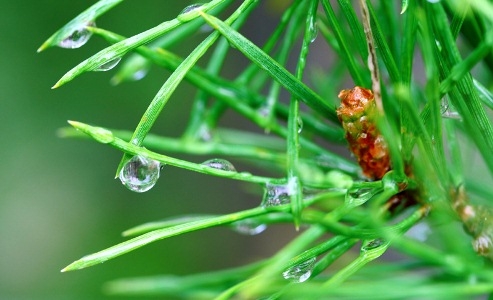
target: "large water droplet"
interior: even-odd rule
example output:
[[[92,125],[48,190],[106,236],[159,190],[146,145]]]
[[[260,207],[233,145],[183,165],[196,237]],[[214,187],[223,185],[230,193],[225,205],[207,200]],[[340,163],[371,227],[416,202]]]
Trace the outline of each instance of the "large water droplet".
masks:
[[[223,159],[219,159],[215,158],[216,159],[211,159],[206,161],[201,164],[209,167],[221,170],[228,171],[236,172],[236,170],[232,163],[228,161]]]
[[[121,57],[118,57],[104,63],[95,69],[93,70],[96,71],[107,71],[112,69],[121,61]]]
[[[248,219],[244,220],[238,221],[232,224],[233,228],[233,230],[239,233],[246,235],[256,235],[261,233],[266,230],[267,226],[268,225],[264,224],[252,219]]]
[[[94,21],[88,21],[90,22],[83,23],[78,27],[67,37],[58,44],[59,47],[69,49],[73,49],[81,47],[88,42],[92,34],[87,28],[88,27],[95,27],[96,25]]]
[[[288,184],[279,184],[267,183],[265,189],[264,197],[262,202],[262,206],[265,207],[276,206],[290,203],[290,198],[291,192]]]
[[[311,43],[313,43],[316,39],[318,35],[318,29],[316,21],[316,15],[313,15],[310,17],[308,31],[309,35],[308,37]]]
[[[284,272],[282,274],[284,278],[296,283],[300,283],[304,282],[309,279],[312,273],[313,269],[315,265],[316,259],[317,258],[313,257],[295,266],[290,268]]]
[[[124,185],[129,189],[135,192],[143,193],[147,191],[153,187],[157,181],[160,175],[160,163],[156,161],[143,156],[137,155],[128,161],[123,167],[119,174],[119,178]]]

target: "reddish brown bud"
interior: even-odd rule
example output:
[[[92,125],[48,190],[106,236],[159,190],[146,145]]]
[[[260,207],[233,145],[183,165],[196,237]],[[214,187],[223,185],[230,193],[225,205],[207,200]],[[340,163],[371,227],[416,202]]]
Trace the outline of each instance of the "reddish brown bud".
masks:
[[[356,157],[364,175],[372,179],[381,179],[390,168],[390,162],[389,155],[386,143],[377,128],[375,122],[376,104],[371,90],[359,87],[356,87],[350,90],[342,90],[338,96],[341,100],[341,105],[337,110],[337,115],[342,124],[346,134],[346,139],[348,140],[350,149]]]

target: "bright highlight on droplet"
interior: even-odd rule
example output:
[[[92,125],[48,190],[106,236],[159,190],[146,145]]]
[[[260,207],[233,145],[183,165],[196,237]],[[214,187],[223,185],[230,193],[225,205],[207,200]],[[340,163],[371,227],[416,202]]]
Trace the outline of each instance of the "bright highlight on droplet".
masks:
[[[138,155],[135,156],[126,163],[122,169],[119,175],[119,179],[121,180],[122,184],[132,191],[141,193],[150,190],[156,183],[160,175],[160,163],[156,161],[143,156]]]
[[[87,28],[88,27],[95,27],[96,25],[94,21],[91,21],[86,23],[80,24],[80,26],[76,29],[67,37],[58,44],[59,47],[68,49],[72,49],[79,48],[86,44],[92,35],[92,31],[91,33]]]
[[[188,6],[183,9],[180,13],[180,15],[183,14],[185,14],[198,9],[204,5],[202,4],[192,4]]]
[[[121,57],[118,57],[106,62],[98,67],[99,68],[94,69],[94,71],[108,71],[112,69],[117,66],[120,61],[121,61]]]
[[[297,122],[298,129],[297,131],[299,135],[302,132],[303,128],[303,121],[301,117],[298,117]]]
[[[318,35],[318,29],[316,21],[316,15],[312,15],[309,21],[309,25],[308,29],[309,35],[308,37],[311,43],[313,43],[316,39]]]
[[[317,258],[313,257],[295,266],[290,268],[284,272],[282,274],[284,278],[291,281],[296,283],[300,283],[304,282],[309,279],[312,273],[313,269],[315,265],[316,259]]]
[[[186,15],[191,12],[199,9],[204,6],[202,5],[204,4],[193,4],[184,8],[177,17],[178,20],[183,21],[187,21],[187,17],[184,15]]]
[[[216,159],[211,159],[204,162],[201,164],[215,169],[221,170],[236,172],[236,170],[232,163],[226,160],[222,159],[214,158]]]
[[[256,235],[261,233],[266,230],[267,226],[268,225],[259,222],[255,220],[247,219],[235,222],[232,225],[233,230],[241,234],[248,235]]]

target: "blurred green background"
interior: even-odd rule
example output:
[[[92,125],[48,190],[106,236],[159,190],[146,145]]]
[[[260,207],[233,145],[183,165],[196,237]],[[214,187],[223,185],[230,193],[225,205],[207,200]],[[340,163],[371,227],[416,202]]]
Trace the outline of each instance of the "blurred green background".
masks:
[[[259,205],[262,189],[169,167],[163,170],[162,176],[156,187],[144,194],[133,193],[124,188],[113,176],[121,155],[118,151],[91,141],[58,138],[56,132],[69,119],[107,127],[133,130],[148,104],[170,73],[154,68],[145,80],[114,87],[108,83],[115,71],[85,74],[73,82],[56,90],[49,89],[68,69],[108,45],[98,37],[93,37],[85,47],[72,50],[53,48],[39,54],[35,51],[47,37],[95,1],[14,1],[0,0],[1,59],[0,84],[0,117],[2,128],[0,187],[0,299],[105,299],[101,286],[108,280],[125,277],[153,275],[166,273],[187,274],[241,265],[274,252],[277,247],[287,242],[289,235],[279,235],[279,228],[271,228],[264,234],[253,237],[241,236],[224,228],[213,229],[159,242],[99,266],[76,272],[60,273],[60,269],[78,258],[123,241],[120,233],[127,228],[149,221],[189,213],[226,213]],[[98,20],[97,25],[129,37],[175,16],[189,2],[144,0],[124,2]],[[177,137],[183,128],[195,90],[186,83],[180,86],[153,129],[154,133]],[[275,6],[276,1],[266,1],[250,25],[252,32],[261,32],[266,23],[254,21],[276,15],[267,8]],[[182,56],[203,37],[199,36],[180,46]],[[236,123],[235,115],[229,117],[231,123]],[[206,159],[187,157],[196,162]]]

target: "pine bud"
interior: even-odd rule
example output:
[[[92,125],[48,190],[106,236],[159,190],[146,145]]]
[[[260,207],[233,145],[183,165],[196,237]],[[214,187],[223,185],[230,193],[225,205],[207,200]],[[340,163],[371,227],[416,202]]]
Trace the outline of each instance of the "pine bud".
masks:
[[[376,126],[375,118],[376,114],[376,106],[373,94],[371,90],[359,87],[355,87],[350,90],[342,90],[338,96],[341,100],[341,105],[337,110],[337,115],[343,126],[350,149],[356,157],[364,175],[371,179],[381,179],[390,168],[390,160],[387,145]]]

